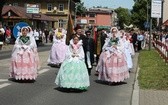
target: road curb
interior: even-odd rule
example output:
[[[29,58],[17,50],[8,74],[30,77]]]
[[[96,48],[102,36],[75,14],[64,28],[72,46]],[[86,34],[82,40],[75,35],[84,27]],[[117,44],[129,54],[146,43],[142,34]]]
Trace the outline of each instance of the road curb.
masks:
[[[2,49],[0,51],[1,52],[11,51],[12,50],[14,45],[3,45]]]
[[[141,68],[137,67],[136,75],[135,80],[135,82],[133,87],[132,100],[131,105],[139,105],[139,86],[138,81],[139,69]]]

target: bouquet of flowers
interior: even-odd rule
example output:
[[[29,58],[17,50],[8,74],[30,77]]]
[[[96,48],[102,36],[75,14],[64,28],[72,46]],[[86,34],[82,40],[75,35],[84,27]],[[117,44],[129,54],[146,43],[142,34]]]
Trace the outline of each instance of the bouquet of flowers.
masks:
[[[117,45],[119,40],[118,38],[111,38],[110,41],[110,45]]]

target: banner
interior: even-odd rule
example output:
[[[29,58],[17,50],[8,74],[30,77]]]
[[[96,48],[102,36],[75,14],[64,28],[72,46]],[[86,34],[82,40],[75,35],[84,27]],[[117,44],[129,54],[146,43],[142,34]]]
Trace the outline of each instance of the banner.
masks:
[[[154,18],[161,18],[162,16],[162,0],[152,0],[151,7],[151,17]]]
[[[37,4],[27,4],[26,7],[26,12],[29,13],[39,13],[39,5]]]
[[[71,40],[72,36],[73,32],[74,34],[73,29],[74,31],[73,26],[73,22],[71,14],[69,14],[68,18],[67,31],[66,44],[69,45],[69,41]]]

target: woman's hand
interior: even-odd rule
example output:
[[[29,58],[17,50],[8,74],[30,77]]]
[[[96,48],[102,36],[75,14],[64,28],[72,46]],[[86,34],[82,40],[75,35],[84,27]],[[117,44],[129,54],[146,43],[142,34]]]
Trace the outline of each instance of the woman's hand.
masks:
[[[72,54],[73,59],[75,56],[75,54]]]

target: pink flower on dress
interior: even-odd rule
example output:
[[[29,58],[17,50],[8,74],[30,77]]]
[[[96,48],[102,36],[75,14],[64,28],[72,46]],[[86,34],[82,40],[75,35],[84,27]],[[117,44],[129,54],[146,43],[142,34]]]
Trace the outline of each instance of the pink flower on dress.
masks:
[[[80,46],[79,44],[72,44],[72,48],[75,50],[78,50]]]
[[[80,46],[79,44],[72,44],[72,46],[74,53],[76,53]]]

